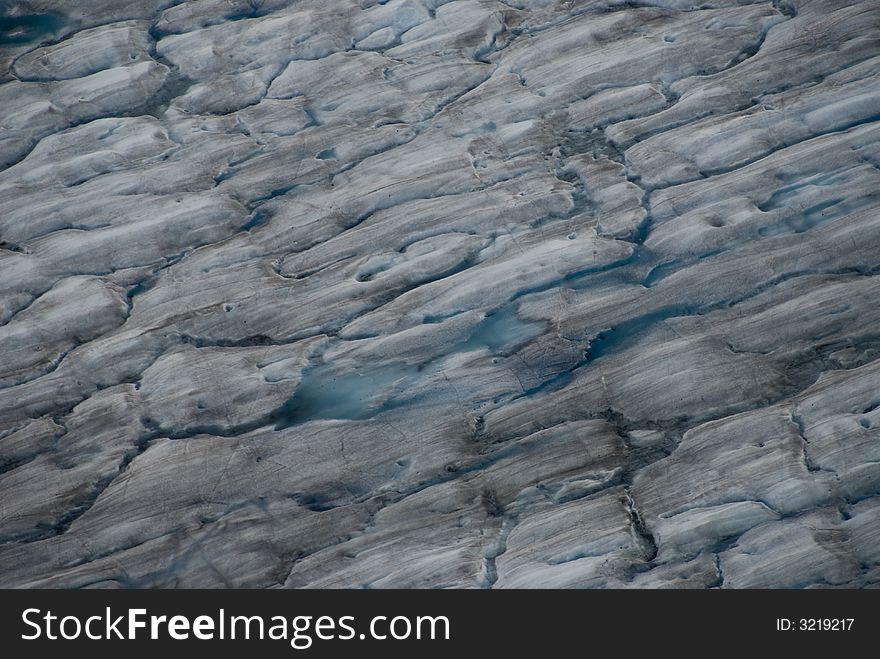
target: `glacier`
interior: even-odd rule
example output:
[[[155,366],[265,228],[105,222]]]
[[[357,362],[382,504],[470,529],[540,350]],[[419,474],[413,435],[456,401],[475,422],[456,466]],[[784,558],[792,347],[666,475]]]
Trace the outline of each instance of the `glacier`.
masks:
[[[188,0],[17,1],[0,3],[0,587],[733,588],[880,586],[880,7],[873,0]]]

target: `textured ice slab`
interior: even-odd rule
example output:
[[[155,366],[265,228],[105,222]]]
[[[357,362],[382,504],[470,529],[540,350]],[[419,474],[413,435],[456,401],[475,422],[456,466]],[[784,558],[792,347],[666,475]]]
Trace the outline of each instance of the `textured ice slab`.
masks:
[[[880,6],[868,0],[653,0],[637,3],[614,0],[397,0],[353,3],[304,0],[81,1],[22,0],[0,20],[0,585],[68,587],[796,587],[880,585]]]

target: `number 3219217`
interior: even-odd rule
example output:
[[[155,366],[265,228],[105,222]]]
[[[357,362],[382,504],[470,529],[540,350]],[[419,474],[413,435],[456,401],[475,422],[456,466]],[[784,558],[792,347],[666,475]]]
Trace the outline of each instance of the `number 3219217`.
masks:
[[[798,619],[778,618],[776,622],[776,630],[781,631],[848,631],[852,629],[855,619],[851,618],[804,618]]]

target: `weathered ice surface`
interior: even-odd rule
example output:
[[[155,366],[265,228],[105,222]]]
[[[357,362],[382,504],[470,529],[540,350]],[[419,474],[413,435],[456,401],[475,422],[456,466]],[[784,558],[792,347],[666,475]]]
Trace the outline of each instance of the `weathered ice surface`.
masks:
[[[872,0],[387,0],[77,0],[0,2],[0,587],[811,587],[880,586],[880,4]]]

